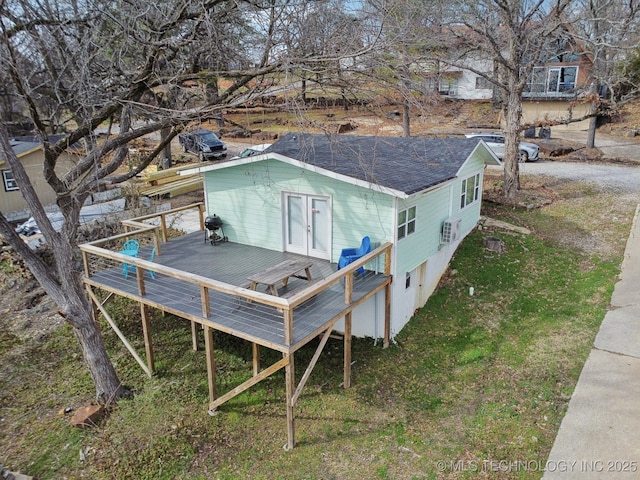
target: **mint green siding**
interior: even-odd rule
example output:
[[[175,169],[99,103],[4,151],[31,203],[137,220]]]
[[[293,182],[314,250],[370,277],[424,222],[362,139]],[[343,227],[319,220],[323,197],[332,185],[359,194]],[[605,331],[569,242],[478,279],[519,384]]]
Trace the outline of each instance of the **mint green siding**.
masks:
[[[398,211],[416,206],[416,232],[397,241],[395,275],[402,275],[415,269],[437,253],[443,247],[440,243],[440,235],[443,222],[448,219],[461,219],[461,236],[466,235],[477,223],[480,213],[480,199],[472,203],[461,209],[460,205],[463,179],[476,174],[480,174],[480,198],[484,163],[479,157],[471,157],[462,167],[457,178],[433,190],[416,194],[406,199],[398,199]]]
[[[231,241],[276,250],[283,250],[283,230],[282,191],[328,196],[332,205],[332,261],[336,262],[343,247],[357,247],[363,235],[369,235],[372,241],[381,243],[394,240],[394,228],[393,197],[370,189],[357,186],[275,160],[268,160],[206,172],[205,179],[208,215],[217,214],[223,220],[225,233]]]
[[[459,172],[453,189],[452,206],[453,207],[452,214],[453,217],[462,219],[461,232],[465,236],[470,230],[474,228],[478,221],[480,216],[484,163],[478,156],[469,158],[462,167]],[[479,173],[480,196],[479,200],[470,204],[463,208],[461,208],[462,183],[464,179]]]
[[[425,193],[415,195],[406,200],[398,200],[398,211],[416,205],[416,231],[397,242],[395,271],[400,275],[411,271],[439,250],[440,242],[440,226],[445,219],[449,218],[449,212],[450,186],[445,186],[436,190]]]

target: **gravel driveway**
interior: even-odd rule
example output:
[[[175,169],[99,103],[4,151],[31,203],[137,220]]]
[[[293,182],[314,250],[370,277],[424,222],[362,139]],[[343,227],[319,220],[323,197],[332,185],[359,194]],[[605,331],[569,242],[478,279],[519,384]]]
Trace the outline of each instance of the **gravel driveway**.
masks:
[[[537,162],[532,162],[520,165],[520,173],[522,177],[528,174],[541,175],[550,175],[560,178],[564,178],[589,182],[626,193],[640,193],[640,166],[610,165],[612,164],[589,164],[573,162],[567,162],[549,161],[543,159]],[[489,167],[487,168],[501,169],[501,167]]]
[[[530,162],[520,165],[520,172],[525,179],[527,174],[540,175],[550,175],[555,177],[583,181],[598,184],[605,188],[624,193],[640,193],[640,141],[637,137],[633,138],[618,137],[598,132],[596,136],[596,147],[600,149],[605,157],[603,163],[586,163],[553,161],[542,158],[537,162]],[[566,131],[562,132],[553,132],[553,137],[580,143],[586,142],[586,131]],[[634,165],[606,164],[606,158],[624,159],[639,163]],[[487,167],[495,169],[501,169],[501,167]]]

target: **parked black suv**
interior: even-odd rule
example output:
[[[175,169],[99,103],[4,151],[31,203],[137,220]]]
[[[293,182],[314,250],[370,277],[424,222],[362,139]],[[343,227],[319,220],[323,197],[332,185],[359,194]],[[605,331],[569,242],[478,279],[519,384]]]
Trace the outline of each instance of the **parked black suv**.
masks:
[[[197,154],[200,160],[203,161],[212,158],[217,158],[226,157],[227,153],[227,147],[214,133],[208,130],[201,129],[179,135],[179,141],[182,146],[184,152],[191,152]]]

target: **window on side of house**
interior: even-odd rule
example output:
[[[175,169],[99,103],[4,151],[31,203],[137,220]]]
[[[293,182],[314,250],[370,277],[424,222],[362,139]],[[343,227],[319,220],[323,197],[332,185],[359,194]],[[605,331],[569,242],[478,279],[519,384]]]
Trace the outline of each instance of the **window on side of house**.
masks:
[[[441,77],[439,83],[439,93],[442,95],[446,95],[453,96],[457,95],[458,83],[457,78],[447,77]]]
[[[481,76],[476,76],[475,83],[475,89],[491,89],[493,88],[493,84],[486,78]]]
[[[398,216],[398,240],[399,240],[415,232],[416,226],[416,206],[413,206],[406,209],[399,211]]]
[[[552,87],[555,87],[557,92],[566,92],[574,90],[576,86],[577,75],[578,71],[578,67],[574,66],[569,67],[565,67],[559,68],[558,79],[557,84],[553,84]],[[551,77],[551,71],[550,74]]]
[[[524,91],[531,93],[544,93],[546,88],[546,69],[543,67],[534,67],[525,87]]]
[[[469,205],[479,200],[480,196],[480,174],[476,174],[462,180],[461,185],[461,195],[460,208],[463,209]]]
[[[19,190],[19,188],[17,184],[11,171],[12,170],[2,170],[2,175],[4,186],[5,191],[9,192],[10,191],[14,191]]]

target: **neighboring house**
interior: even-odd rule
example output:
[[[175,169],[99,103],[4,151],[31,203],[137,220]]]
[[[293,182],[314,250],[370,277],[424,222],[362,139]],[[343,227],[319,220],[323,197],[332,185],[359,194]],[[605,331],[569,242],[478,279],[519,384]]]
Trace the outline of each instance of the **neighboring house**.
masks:
[[[490,78],[493,74],[493,63],[491,60],[475,58],[477,59],[467,59],[465,62],[468,67],[473,69],[473,71],[466,68],[446,67],[441,70],[435,75],[427,79],[426,84],[426,89],[430,91],[436,91],[441,95],[447,97],[466,100],[489,100],[493,98],[494,94],[494,88],[492,83],[483,76],[474,72],[485,72]]]
[[[481,140],[462,138],[416,138],[360,136],[336,136],[289,133],[261,154],[205,166],[184,172],[203,171],[207,213],[221,216],[228,241],[280,251],[286,251],[337,262],[343,247],[358,247],[364,235],[370,237],[373,248],[386,242],[392,242],[391,270],[393,277],[391,300],[391,335],[397,334],[434,290],[460,241],[474,228],[479,220],[484,165],[501,163]],[[354,310],[353,335],[382,337],[385,307],[384,291]],[[383,271],[382,266],[369,264],[367,270]]]
[[[545,118],[556,119],[568,117],[570,107],[574,118],[583,116],[590,109],[590,104],[583,104],[574,101],[581,95],[587,94],[592,85],[591,72],[594,64],[591,54],[587,53],[584,47],[566,39],[572,37],[568,31],[563,39],[550,39],[544,51],[545,55],[534,67],[529,77],[522,96],[523,104],[523,123],[531,123]],[[466,58],[461,67],[442,67],[427,82],[427,90],[436,91],[443,96],[465,100],[487,100],[494,99],[496,91],[490,81],[484,76],[475,72],[483,72],[489,78],[495,75],[493,62],[489,59],[480,57],[475,52],[473,57]],[[582,128],[574,124],[570,128]]]
[[[546,118],[554,119],[567,118],[571,108],[571,114],[574,118],[586,115],[591,107],[590,103],[575,102],[580,96],[588,93],[592,85],[591,73],[593,66],[593,60],[591,54],[585,52],[584,48],[565,40],[550,41],[547,51],[551,52],[534,67],[523,93],[523,123],[529,123]],[[581,125],[574,124],[569,127],[573,129],[585,127],[589,120],[585,120]]]
[[[43,170],[44,160],[44,153],[42,144],[38,138],[33,137],[18,137],[11,139],[11,144],[16,155],[23,165],[43,205],[56,204],[56,195],[44,178]],[[0,155],[0,172],[2,176],[2,185],[0,189],[0,208],[9,221],[25,219],[30,216],[27,205],[20,191],[20,186],[16,181],[6,159]],[[75,164],[77,156],[70,152],[65,152],[60,156],[55,169],[61,174],[68,170]],[[50,139],[56,141],[60,137]]]

